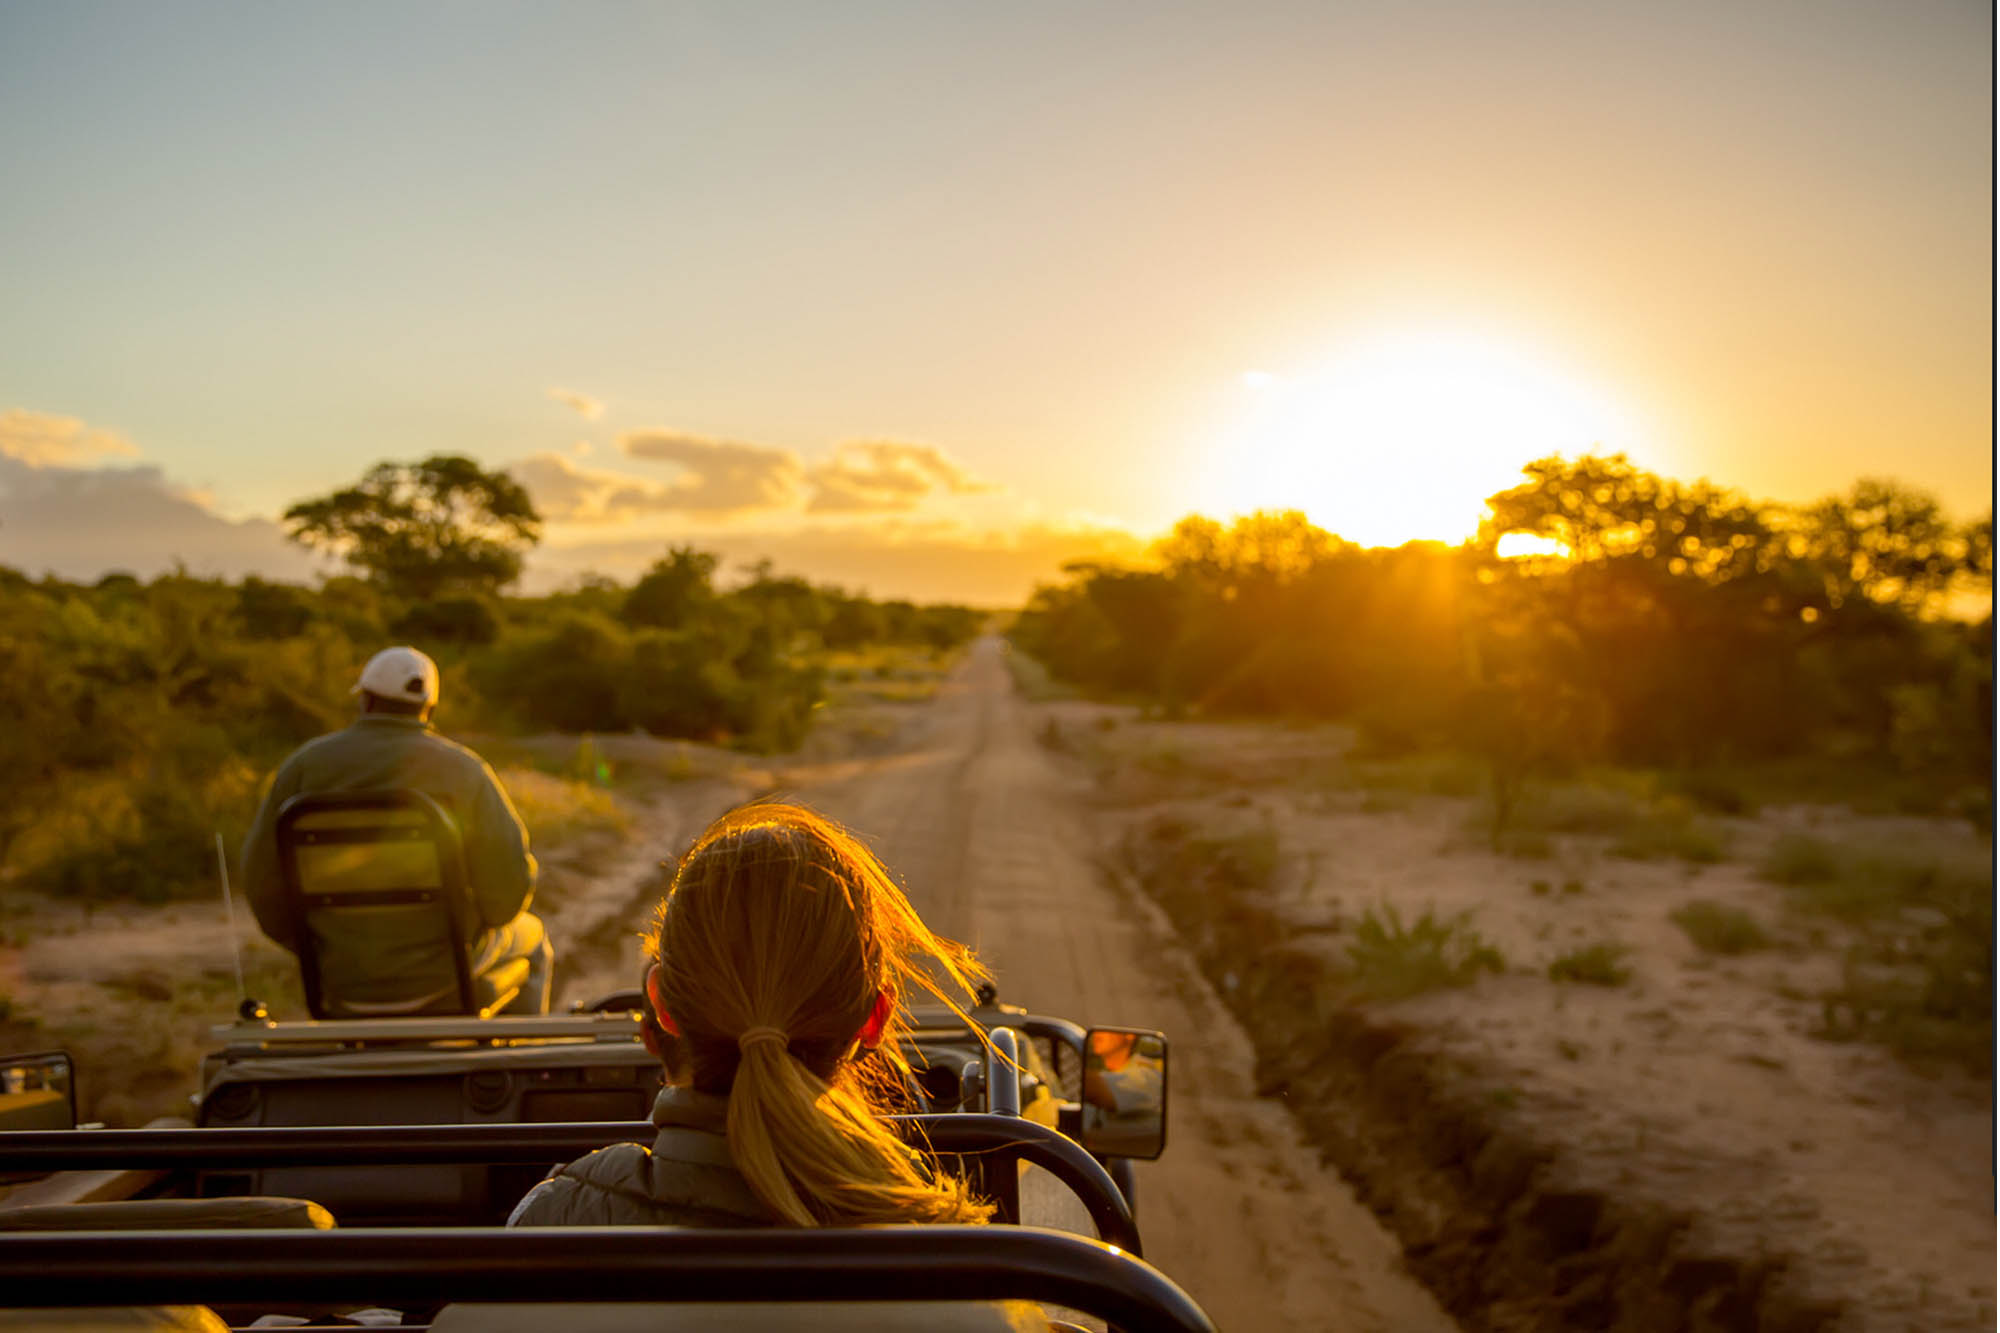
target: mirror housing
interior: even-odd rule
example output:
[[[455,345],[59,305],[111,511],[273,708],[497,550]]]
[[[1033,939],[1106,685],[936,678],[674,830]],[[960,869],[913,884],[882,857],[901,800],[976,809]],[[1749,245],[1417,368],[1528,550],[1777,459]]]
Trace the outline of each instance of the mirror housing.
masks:
[[[0,1130],[64,1130],[76,1128],[77,1118],[73,1061],[67,1051],[48,1051],[0,1057]]]
[[[1165,1146],[1167,1101],[1168,1043],[1163,1033],[1149,1029],[1107,1027],[1090,1029],[1084,1042],[1080,1141],[1087,1150],[1102,1156],[1151,1159],[1159,1157]]]

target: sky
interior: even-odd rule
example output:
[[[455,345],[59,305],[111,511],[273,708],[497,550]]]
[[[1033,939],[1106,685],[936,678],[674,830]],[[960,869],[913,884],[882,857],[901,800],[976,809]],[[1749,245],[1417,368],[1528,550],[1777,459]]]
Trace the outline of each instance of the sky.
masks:
[[[1598,451],[1782,501],[1807,501],[1878,474],[1928,489],[1961,518],[1986,510],[1992,489],[1992,7],[1954,0],[1494,4],[1484,0],[1099,4],[186,3],[0,3],[0,564],[72,577],[169,568],[304,579],[317,569],[278,528],[285,506],[352,482],[377,461],[462,452],[522,479],[549,523],[527,585],[548,588],[590,570],[628,579],[675,541],[881,594],[1010,603],[1078,558],[1130,558],[1181,515],[1293,506],[1354,541],[1461,540],[1530,458]]]

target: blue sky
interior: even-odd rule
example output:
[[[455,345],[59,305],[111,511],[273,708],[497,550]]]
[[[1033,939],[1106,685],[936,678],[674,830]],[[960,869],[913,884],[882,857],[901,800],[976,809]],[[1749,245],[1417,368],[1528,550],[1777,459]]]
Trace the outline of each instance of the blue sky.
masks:
[[[525,471],[555,505],[544,569],[630,571],[669,538],[815,562],[809,572],[905,592],[975,556],[984,597],[1074,553],[1124,548],[1184,513],[1292,503],[1369,541],[1452,534],[1530,453],[1598,446],[1782,499],[1808,499],[1871,472],[1904,476],[1969,515],[1991,489],[1991,12],[1971,4],[726,5],[48,4],[0,1],[0,408],[21,438],[101,441],[98,447],[15,446],[0,473],[0,561],[32,569],[180,557],[242,573],[286,502],[347,482],[376,460],[452,450]],[[201,510],[182,530],[119,521],[140,495]],[[1360,403],[1353,366],[1378,366],[1404,397]],[[593,418],[554,398],[556,389],[602,405]],[[759,502],[734,505],[724,466]]]

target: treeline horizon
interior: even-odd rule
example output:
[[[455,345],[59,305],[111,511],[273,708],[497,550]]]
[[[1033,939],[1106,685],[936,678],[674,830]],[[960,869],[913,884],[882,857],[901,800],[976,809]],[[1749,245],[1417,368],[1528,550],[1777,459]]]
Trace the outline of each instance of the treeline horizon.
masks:
[[[1314,525],[1297,511],[1256,513],[1227,523],[1192,515],[1156,544],[1145,566],[1078,563],[1035,592],[1011,629],[1011,638],[1062,683],[1158,708],[1170,716],[1285,716],[1353,722],[1365,748],[1385,755],[1439,747],[1478,754],[1492,765],[1495,800],[1505,802],[1527,776],[1597,763],[1692,771],[1768,761],[1836,760],[1910,778],[1925,802],[1990,822],[1993,727],[1992,514],[1954,524],[1931,495],[1889,480],[1861,479],[1843,493],[1801,506],[1754,500],[1706,481],[1680,482],[1639,469],[1622,456],[1532,462],[1522,483],[1489,498],[1490,515],[1467,543],[1362,548]],[[1522,533],[1561,554],[1501,555],[1501,539]]]
[[[883,651],[949,652],[974,636],[992,613],[965,606],[871,599],[754,564],[740,586],[717,588],[718,557],[686,546],[671,548],[632,584],[597,577],[555,594],[511,596],[494,579],[415,589],[368,571],[305,584],[164,574],[149,581],[118,573],[87,583],[28,576],[0,565],[0,882],[90,900],[165,897],[213,877],[215,831],[239,840],[271,770],[294,746],[353,720],[352,687],[366,658],[390,643],[410,643],[436,658],[442,677],[438,725],[449,734],[520,735],[542,732],[644,732],[768,753],[796,747],[825,696],[829,662],[862,663]]]

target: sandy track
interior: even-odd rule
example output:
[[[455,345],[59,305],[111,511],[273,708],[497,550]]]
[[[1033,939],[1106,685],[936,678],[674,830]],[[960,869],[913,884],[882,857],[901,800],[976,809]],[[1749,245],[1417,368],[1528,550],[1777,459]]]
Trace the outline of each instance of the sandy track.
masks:
[[[1150,1259],[1189,1290],[1225,1329],[1438,1330],[1457,1327],[1399,1267],[1396,1245],[1305,1142],[1284,1107],[1255,1098],[1251,1045],[1152,906],[1119,893],[1097,872],[1078,793],[1036,745],[994,638],[977,642],[960,668],[911,724],[904,752],[875,763],[786,772],[784,791],[843,821],[869,839],[905,884],[927,922],[974,943],[997,973],[1003,999],[1084,1022],[1158,1026],[1173,1040],[1169,1149],[1163,1159],[1138,1170],[1139,1213]]]

